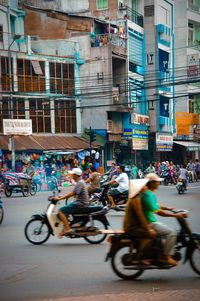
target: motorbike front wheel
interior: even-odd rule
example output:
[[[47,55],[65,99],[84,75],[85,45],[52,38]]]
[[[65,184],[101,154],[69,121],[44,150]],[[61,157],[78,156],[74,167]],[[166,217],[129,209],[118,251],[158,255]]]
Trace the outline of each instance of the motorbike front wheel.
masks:
[[[25,236],[27,240],[31,243],[35,245],[39,245],[45,243],[48,239],[50,235],[50,230],[48,226],[45,222],[38,218],[33,218],[35,219],[32,219],[26,224],[25,229]]]
[[[133,268],[133,263],[132,265],[130,261],[129,263],[130,253],[130,247],[125,245],[118,248],[115,253],[111,259],[111,265],[114,272],[117,276],[123,279],[128,280],[133,280],[139,277],[144,271],[145,270],[137,269]]]
[[[192,253],[189,259],[189,260],[191,267],[196,274],[200,275],[200,250],[197,248],[195,248]],[[199,245],[200,247],[200,243],[199,241]]]
[[[97,234],[93,236],[94,232],[89,236],[89,235],[84,237],[85,240],[91,244],[99,244],[104,241],[107,235],[108,234],[98,233],[98,230],[103,230],[107,229],[107,225],[101,220],[99,219],[95,219],[94,217],[92,227],[95,227],[97,232]],[[89,221],[87,222],[83,225],[89,228],[91,227],[91,222]]]

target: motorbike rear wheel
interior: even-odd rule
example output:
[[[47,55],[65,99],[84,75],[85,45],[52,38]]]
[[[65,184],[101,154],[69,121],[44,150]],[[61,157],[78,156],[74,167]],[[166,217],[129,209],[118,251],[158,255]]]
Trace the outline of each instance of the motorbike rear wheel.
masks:
[[[115,274],[119,277],[126,280],[133,280],[139,277],[144,271],[145,270],[137,269],[131,269],[131,266],[133,266],[133,264],[129,263],[128,264],[129,252],[130,247],[128,246],[122,245],[117,249],[115,253],[111,259],[111,266]]]
[[[104,241],[107,235],[107,234],[100,233],[96,235],[86,236],[85,235],[84,239],[91,244],[99,244]],[[106,224],[101,220],[97,218],[94,218],[93,221],[93,228],[94,226],[97,230],[104,230],[108,228]],[[87,222],[86,222],[84,226],[89,227],[91,227],[91,222],[89,221]]]
[[[32,219],[26,224],[25,229],[25,236],[27,240],[31,243],[35,245],[39,245],[45,243],[48,239],[50,235],[50,230],[48,225],[40,219],[39,218],[36,218]]]
[[[200,250],[197,248],[195,248],[192,253],[189,259],[190,265],[193,270],[196,274],[200,275]],[[200,245],[200,240],[199,242],[199,247]]]

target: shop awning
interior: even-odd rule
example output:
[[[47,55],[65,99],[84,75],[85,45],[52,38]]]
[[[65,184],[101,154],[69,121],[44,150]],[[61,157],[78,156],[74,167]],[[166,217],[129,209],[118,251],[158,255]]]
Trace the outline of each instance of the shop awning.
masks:
[[[51,134],[53,135],[41,135],[19,136],[14,136],[14,140],[15,148],[16,151],[35,150],[41,150],[39,151],[50,150],[60,150],[58,151],[67,150],[72,150],[76,151],[82,149],[88,149],[90,146],[89,142],[82,138],[74,135],[66,136],[68,135],[55,135]],[[0,135],[0,149],[4,150],[8,150],[9,137],[4,135]],[[93,147],[98,147],[99,143],[95,143],[94,142]]]
[[[191,141],[174,141],[174,143],[182,146],[186,148],[186,151],[200,151],[200,143],[195,142]]]

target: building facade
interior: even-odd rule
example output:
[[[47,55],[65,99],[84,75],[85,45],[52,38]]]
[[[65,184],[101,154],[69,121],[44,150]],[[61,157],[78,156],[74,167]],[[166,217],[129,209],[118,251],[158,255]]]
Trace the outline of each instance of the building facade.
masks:
[[[199,158],[199,153],[200,147],[196,142],[200,141],[200,121],[199,117],[200,111],[200,83],[199,79],[200,71],[200,0],[182,0],[184,1],[177,0],[175,3],[175,12],[176,16],[175,21],[175,81],[176,103],[176,147],[177,151],[182,153],[182,160],[187,161],[191,158],[194,159]]]
[[[144,8],[144,24],[146,39],[146,89],[147,99],[149,106],[150,125],[149,146],[149,150],[152,158],[162,160],[169,158],[172,149],[173,141],[173,135],[175,132],[175,107],[174,74],[174,1],[160,0],[156,1],[150,0],[146,0]]]

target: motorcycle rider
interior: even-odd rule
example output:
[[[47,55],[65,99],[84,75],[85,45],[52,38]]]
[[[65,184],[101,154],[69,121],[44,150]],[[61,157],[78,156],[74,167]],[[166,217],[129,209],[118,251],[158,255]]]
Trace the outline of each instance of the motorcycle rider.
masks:
[[[144,215],[142,206],[141,201],[141,195],[145,192],[147,188],[146,184],[148,183],[149,179],[133,179],[135,180],[130,180],[129,185],[129,196],[125,211],[123,226],[125,233],[138,238],[140,242],[140,245],[138,251],[138,260],[140,260],[142,264],[148,265],[151,262],[145,258],[144,253],[149,247],[153,240],[156,236],[156,232],[147,221]]]
[[[101,176],[100,173],[97,172],[94,166],[91,166],[89,172],[90,170],[90,173],[89,178],[85,180],[85,183],[90,183],[90,187],[89,185],[88,190],[89,195],[100,189],[100,180]]]
[[[178,179],[181,179],[183,182],[185,186],[185,190],[187,190],[188,184],[188,178],[189,174],[187,168],[186,170],[186,166],[187,165],[183,164],[180,169],[178,173],[179,177]]]
[[[141,197],[141,201],[143,209],[144,215],[147,221],[156,232],[158,237],[164,237],[165,241],[163,247],[163,255],[161,261],[165,264],[174,266],[178,263],[172,258],[174,251],[174,246],[176,242],[176,238],[177,236],[175,231],[164,224],[157,221],[155,214],[165,217],[174,217],[179,218],[186,217],[186,215],[181,213],[174,213],[170,212],[173,208],[157,204],[157,198],[153,192],[158,189],[160,183],[163,179],[159,178],[156,174],[150,173],[145,177],[150,180],[147,184],[148,189],[146,191]]]
[[[115,208],[115,205],[114,198],[126,191],[128,191],[129,187],[129,180],[128,176],[125,172],[125,167],[121,165],[119,166],[118,167],[118,171],[119,175],[117,178],[113,179],[105,184],[108,185],[114,185],[118,184],[119,185],[115,188],[112,188],[109,193],[108,197],[109,201],[111,204],[111,208]]]
[[[65,206],[60,208],[58,214],[59,218],[63,221],[64,227],[63,232],[59,235],[63,236],[72,232],[73,232],[69,225],[68,218],[67,216],[70,214],[73,214],[80,211],[80,209],[88,206],[89,204],[89,197],[86,185],[84,181],[81,176],[82,176],[82,170],[79,168],[73,168],[72,170],[68,172],[68,173],[72,175],[73,179],[76,183],[74,187],[73,191],[61,196],[55,197],[53,198],[56,200],[60,200],[67,199],[71,197],[75,196],[75,200],[69,204]]]

